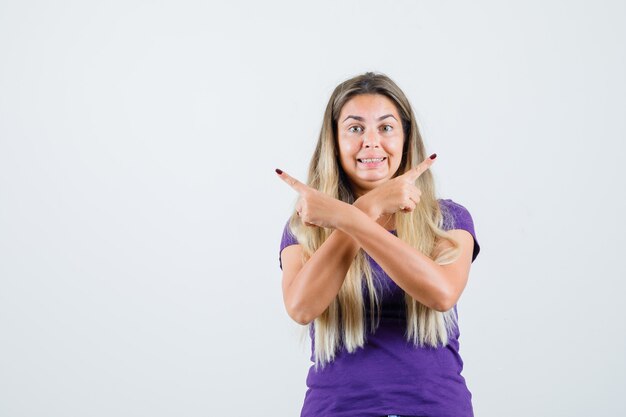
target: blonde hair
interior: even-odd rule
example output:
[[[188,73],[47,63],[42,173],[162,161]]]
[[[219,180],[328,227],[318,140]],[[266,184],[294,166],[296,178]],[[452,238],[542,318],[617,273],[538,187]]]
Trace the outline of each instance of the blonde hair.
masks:
[[[351,204],[355,201],[355,195],[338,159],[337,138],[337,121],[344,104],[355,96],[363,94],[382,94],[394,102],[400,115],[405,137],[402,160],[396,175],[400,175],[425,160],[425,148],[409,101],[397,85],[384,74],[368,72],[342,82],[336,87],[330,98],[325,111],[317,145],[310,163],[307,184],[328,195]],[[338,348],[343,345],[350,354],[363,345],[366,339],[363,288],[363,280],[368,290],[370,306],[370,330],[375,331],[380,321],[380,306],[371,268],[364,251],[360,249],[349,269],[340,291],[324,312],[308,325],[314,327],[314,356],[316,369],[334,360]],[[460,254],[459,243],[442,228],[444,218],[435,195],[434,183],[431,171],[427,170],[418,178],[416,185],[421,191],[420,201],[415,210],[409,213],[395,213],[395,224],[398,237],[432,259],[437,238],[449,240],[453,246],[439,254],[434,261],[442,265],[453,262]],[[405,293],[407,325],[405,337],[417,346],[445,346],[448,342],[448,333],[458,324],[454,311],[439,312],[422,304]],[[329,236],[333,229],[304,226],[294,211],[290,219],[290,228],[303,250],[303,261],[307,261]]]

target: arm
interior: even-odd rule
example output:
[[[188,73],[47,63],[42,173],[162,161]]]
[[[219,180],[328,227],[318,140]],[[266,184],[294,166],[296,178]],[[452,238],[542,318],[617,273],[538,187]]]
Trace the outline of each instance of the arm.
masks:
[[[348,270],[360,248],[354,239],[342,231],[335,229],[326,240],[303,265],[302,260],[302,249],[300,245],[292,245],[284,248],[281,254],[281,259],[283,266],[282,291],[284,304],[289,315],[293,320],[303,325],[307,324],[323,313],[338,293],[343,283]],[[356,208],[369,214],[368,209],[358,200],[353,204]]]
[[[308,323],[324,311],[339,291],[346,273],[359,248],[363,247],[379,264],[398,285],[414,298],[428,306],[445,312],[456,303],[467,281],[471,259],[473,239],[469,233],[463,230],[450,231],[462,246],[462,254],[456,262],[442,267],[389,232],[376,222],[384,214],[394,214],[399,211],[412,211],[419,201],[420,192],[415,186],[415,181],[432,163],[432,159],[427,159],[416,167],[376,188],[358,199],[353,206],[337,200],[309,187],[278,169],[279,177],[301,195],[296,209],[305,224],[336,229],[306,264],[312,264],[306,268],[302,265],[299,244],[285,249],[281,255],[283,265],[283,296],[288,312],[293,319],[303,324]],[[443,250],[449,242],[443,241],[435,250]],[[302,269],[305,274],[299,275]]]
[[[283,274],[282,287],[284,304],[290,317],[297,322],[303,325],[307,324],[323,313],[338,293],[343,283],[347,272],[359,249],[358,244],[349,236],[339,230],[334,230],[328,238],[315,252],[307,262],[302,263],[302,249],[300,245],[292,245],[285,248],[280,255],[283,265]]]
[[[337,224],[337,228],[350,236],[375,260],[394,282],[412,297],[427,306],[439,311],[446,311],[454,306],[461,294],[467,282],[471,261],[473,246],[473,239],[470,233],[464,230],[454,230],[449,232],[461,242],[461,255],[454,263],[446,265],[440,265],[386,230],[361,211],[351,206],[342,207],[343,213],[340,217],[342,221]],[[438,250],[444,250],[449,244],[440,243]]]

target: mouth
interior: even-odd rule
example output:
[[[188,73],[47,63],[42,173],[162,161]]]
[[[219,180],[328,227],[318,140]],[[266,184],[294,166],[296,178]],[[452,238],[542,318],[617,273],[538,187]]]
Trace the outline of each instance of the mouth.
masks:
[[[363,158],[357,159],[358,162],[368,164],[373,164],[382,162],[388,158],[385,157],[381,157],[379,158]]]
[[[368,170],[377,170],[383,168],[386,164],[387,157],[379,157],[377,158],[357,158],[358,165],[361,169]]]

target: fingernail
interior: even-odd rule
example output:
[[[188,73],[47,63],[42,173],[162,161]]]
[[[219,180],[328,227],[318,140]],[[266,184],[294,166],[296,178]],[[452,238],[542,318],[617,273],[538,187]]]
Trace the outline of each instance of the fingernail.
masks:
[[[276,170],[275,168],[276,173],[279,175],[280,175],[284,172],[283,171],[277,168]]]
[[[436,153],[433,153],[430,157],[431,160],[436,158],[437,154],[436,156]]]

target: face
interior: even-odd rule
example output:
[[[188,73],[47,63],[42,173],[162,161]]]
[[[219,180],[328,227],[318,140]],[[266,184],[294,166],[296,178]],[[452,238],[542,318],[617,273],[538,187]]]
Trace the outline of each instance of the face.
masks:
[[[393,177],[400,165],[404,141],[404,134],[399,113],[393,101],[383,95],[377,94],[362,94],[351,98],[342,108],[337,122],[338,144],[341,165],[349,179],[357,197],[362,195]]]

